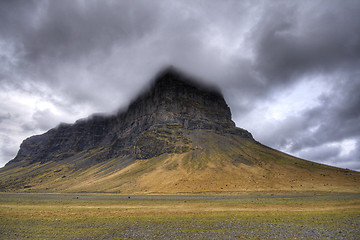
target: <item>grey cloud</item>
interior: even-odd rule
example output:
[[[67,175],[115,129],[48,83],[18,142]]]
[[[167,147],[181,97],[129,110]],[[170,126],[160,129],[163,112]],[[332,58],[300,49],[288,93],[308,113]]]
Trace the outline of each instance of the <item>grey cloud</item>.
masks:
[[[16,39],[20,40],[21,38],[20,32],[28,32],[28,25],[35,15],[34,13],[36,13],[38,8],[38,4],[41,1],[36,1],[28,0],[30,1],[16,0],[5,0],[0,2],[0,31],[3,39],[5,36],[7,39],[16,40]]]
[[[19,148],[15,147],[14,148],[13,141],[10,137],[4,135],[0,135],[0,143],[2,147],[0,148],[0,152],[1,156],[5,156],[9,159],[15,155],[18,149]]]
[[[359,171],[360,171],[360,138],[357,138],[356,146],[355,150],[350,153],[350,154],[343,159],[336,159],[338,166],[353,169]]]
[[[28,132],[33,131],[37,129],[36,124],[37,123],[31,122],[27,122],[23,124],[22,123],[21,128],[22,130]]]
[[[23,131],[36,131],[34,130],[41,131],[46,131],[51,128],[59,124],[59,116],[58,116],[50,111],[49,109],[44,109],[46,110],[39,110],[34,113],[31,120],[30,119],[24,123],[21,127]]]
[[[66,1],[3,1],[3,9],[1,29],[0,30],[5,38],[15,41],[24,46],[24,50],[29,60],[34,61],[39,61],[43,58],[53,58],[58,61],[62,60],[66,61],[86,56],[92,52],[101,50],[105,54],[110,50],[113,45],[132,41],[142,37],[153,28],[156,21],[155,14],[153,5],[147,4],[143,1],[138,1],[137,4],[133,4],[129,1],[118,1],[114,2],[110,1],[89,1],[85,2],[64,0]]]
[[[4,121],[5,120],[7,120],[11,119],[11,115],[8,111],[8,113],[4,114],[6,113],[0,113],[0,123]]]
[[[280,122],[281,127],[275,127],[278,132],[270,131],[278,137],[272,138],[263,133],[264,141],[279,148],[295,153],[303,152],[310,148],[304,157],[319,161],[326,158],[341,167],[341,163],[351,162],[354,167],[360,165],[355,163],[360,161],[359,155],[351,155],[352,159],[338,155],[335,148],[324,148],[325,144],[355,138],[360,135],[360,128],[358,122],[360,122],[360,100],[359,96],[360,76],[358,70],[360,66],[360,5],[358,1],[349,1],[345,3],[338,1],[329,1],[325,4],[319,1],[306,1],[302,4],[279,1],[264,8],[268,14],[263,14],[260,20],[252,33],[253,48],[254,53],[253,74],[248,77],[250,84],[259,83],[248,95],[254,93],[263,95],[260,98],[253,97],[255,106],[263,104],[266,99],[275,97],[278,92],[306,79],[311,78],[323,78],[331,88],[329,92],[319,100],[319,106],[310,106],[302,112],[300,116],[290,117]],[[239,81],[238,86],[244,86],[244,81]],[[254,109],[248,108],[249,113]]]
[[[135,94],[133,88],[139,88],[135,76],[122,79],[125,75],[124,71],[128,71],[133,52],[119,51],[118,49],[140,48],[147,39],[143,39],[150,33],[155,31],[157,21],[161,14],[160,2],[149,4],[145,1],[139,1],[135,4],[130,1],[89,1],[85,2],[77,1],[37,1],[24,3],[23,1],[4,1],[2,6],[3,12],[0,26],[1,38],[6,48],[14,47],[13,57],[20,59],[18,65],[6,72],[2,78],[14,87],[24,89],[24,83],[32,81],[36,84],[46,84],[52,93],[64,96],[72,104],[96,104],[99,111],[107,101],[107,95],[115,95],[114,101],[119,100],[114,89],[119,88],[118,95],[124,95],[128,92]],[[129,81],[131,78],[133,85],[124,89],[124,81]],[[111,107],[103,109],[107,111],[114,108],[115,102]],[[149,75],[146,69],[145,74]]]
[[[339,1],[328,1],[325,7],[322,1],[313,1],[313,3],[306,1],[307,4],[299,4],[295,5],[291,2],[282,7],[276,4],[270,7],[273,11],[264,14],[254,32],[254,46],[257,69],[262,74],[268,79],[271,84],[278,82],[282,84],[287,81],[293,81],[298,77],[314,72],[321,73],[325,71],[335,72],[358,67],[360,63],[360,23],[359,19],[360,5],[359,1],[347,1],[346,3]],[[315,12],[313,8],[318,7]]]
[[[307,159],[315,159],[318,161],[323,162],[325,161],[330,163],[339,157],[341,150],[339,146],[334,146],[322,145],[322,146],[315,148],[311,148],[302,150],[299,154],[304,158]]]
[[[150,5],[140,1],[135,5],[129,4],[129,1],[123,1],[111,2],[87,1],[89,3],[69,1],[48,1],[44,11],[35,32],[34,30],[26,44],[30,50],[29,59],[37,59],[50,56],[65,61],[89,56],[92,52],[100,50],[104,55],[108,54],[114,44],[125,44],[138,39],[146,35],[154,27],[155,19],[155,15],[151,14],[155,9]]]
[[[352,139],[356,141],[356,148],[351,151],[347,153],[342,153],[342,150],[340,146],[335,144],[324,144],[319,146],[309,147],[301,150],[297,153],[300,157],[311,160],[334,166],[353,169],[354,170],[360,171],[360,152],[359,148],[360,144],[359,138],[355,139]]]
[[[360,81],[356,79],[352,79],[351,77],[347,77],[348,80],[342,83],[334,84],[331,95],[322,97],[321,105],[304,112],[304,121],[311,122],[318,125],[316,132],[305,131],[299,138],[292,137],[293,141],[291,148],[292,151],[297,151],[302,148],[310,146],[319,145],[325,143],[329,143],[346,139],[360,136],[360,124],[356,124],[360,122],[360,99],[359,95],[360,87]],[[317,141],[310,141],[315,138]],[[308,128],[313,126],[309,125]]]
[[[34,113],[33,118],[37,128],[43,131],[45,131],[58,124],[58,116],[50,111],[51,110],[48,109],[44,110],[38,111]]]
[[[250,59],[242,57],[241,53],[233,58],[230,70],[224,74],[229,87],[244,97],[235,99],[233,105],[241,110],[251,111],[253,107],[247,108],[248,101],[253,105],[262,104],[264,99],[275,96],[277,92],[289,87],[305,79],[325,75],[354,72],[360,67],[360,23],[359,19],[360,5],[358,1],[349,1],[345,4],[339,1],[328,1],[326,5],[319,1],[305,1],[301,3],[294,1],[276,1],[263,4],[261,9],[259,18],[249,34],[247,42],[251,49],[254,57]],[[333,84],[337,79],[329,78],[329,85]]]

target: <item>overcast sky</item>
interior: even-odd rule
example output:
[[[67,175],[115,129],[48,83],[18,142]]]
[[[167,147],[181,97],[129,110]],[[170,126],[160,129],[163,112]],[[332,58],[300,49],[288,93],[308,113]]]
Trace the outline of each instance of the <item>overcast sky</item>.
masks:
[[[109,113],[126,106],[163,66],[171,65],[220,87],[230,107],[237,126],[249,130],[259,142],[308,160],[360,171],[360,0],[263,1],[249,0],[153,0],[86,1],[64,0],[59,1],[1,0],[0,5],[0,167],[15,157],[22,140],[32,135],[43,133],[61,122],[72,122],[98,112]]]

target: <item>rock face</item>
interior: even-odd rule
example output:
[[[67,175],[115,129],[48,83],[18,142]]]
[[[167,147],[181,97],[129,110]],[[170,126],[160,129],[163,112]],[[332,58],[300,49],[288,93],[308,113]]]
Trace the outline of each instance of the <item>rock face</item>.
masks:
[[[131,103],[127,110],[111,116],[93,116],[83,120],[79,120],[73,124],[61,124],[57,127],[41,135],[30,137],[23,142],[17,155],[9,164],[24,161],[30,164],[38,162],[43,163],[50,161],[60,161],[73,158],[80,153],[88,151],[98,151],[97,157],[92,157],[91,161],[99,162],[114,158],[126,156],[135,159],[147,159],[158,156],[164,153],[183,153],[193,149],[192,141],[189,137],[184,135],[184,131],[198,129],[238,135],[248,138],[252,138],[251,134],[243,129],[237,128],[231,118],[231,112],[223,97],[218,90],[205,87],[195,82],[187,76],[171,67],[158,74],[149,90],[140,95],[136,100]]]

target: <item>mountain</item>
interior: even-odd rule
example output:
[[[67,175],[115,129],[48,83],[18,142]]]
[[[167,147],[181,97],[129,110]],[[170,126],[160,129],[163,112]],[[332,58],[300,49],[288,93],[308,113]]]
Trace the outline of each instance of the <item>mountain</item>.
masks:
[[[360,173],[319,164],[296,158],[265,146],[256,141],[249,132],[236,126],[231,118],[231,112],[221,93],[216,88],[206,86],[174,68],[170,67],[160,72],[154,79],[150,87],[136,98],[125,111],[120,111],[113,115],[94,115],[86,119],[79,120],[72,124],[62,124],[41,135],[31,137],[23,141],[16,157],[0,170],[0,191],[51,192],[106,192],[129,193],[230,193],[262,191],[271,192],[306,192],[310,191],[343,192],[359,192]]]

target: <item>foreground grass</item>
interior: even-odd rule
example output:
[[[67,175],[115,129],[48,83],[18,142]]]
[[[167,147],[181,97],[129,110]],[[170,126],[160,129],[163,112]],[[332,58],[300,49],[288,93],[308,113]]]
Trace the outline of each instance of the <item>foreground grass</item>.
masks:
[[[19,194],[0,193],[0,239],[172,239],[313,239],[360,239],[360,195],[319,195],[285,196],[257,196],[253,195],[235,196],[204,195],[154,196],[131,196],[104,194]]]

